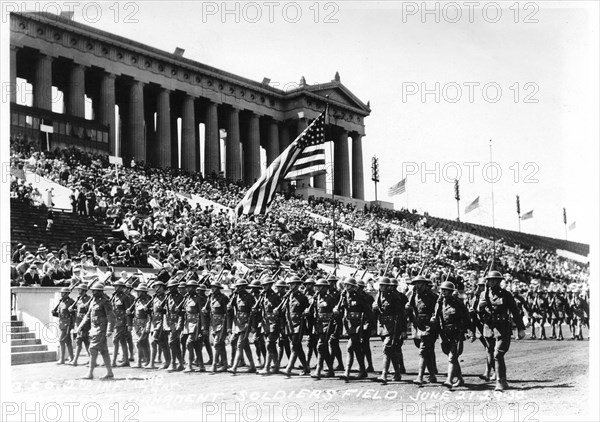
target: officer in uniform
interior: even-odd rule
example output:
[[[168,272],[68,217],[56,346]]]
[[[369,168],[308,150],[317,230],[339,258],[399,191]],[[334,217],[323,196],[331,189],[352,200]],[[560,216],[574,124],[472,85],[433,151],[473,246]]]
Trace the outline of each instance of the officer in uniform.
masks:
[[[361,342],[362,350],[366,360],[367,366],[366,371],[370,372],[374,371],[372,360],[372,355],[370,346],[371,330],[376,327],[377,322],[376,321],[375,316],[371,311],[369,319],[365,319],[364,325],[362,329],[362,335]],[[366,284],[363,280],[357,280],[358,289],[358,293],[363,296],[369,307],[371,309],[375,300],[372,296],[365,292]]]
[[[310,311],[313,321],[313,326],[314,334],[317,338],[318,363],[314,377],[319,380],[325,363],[328,369],[327,374],[328,377],[334,377],[333,360],[329,350],[329,339],[331,335],[333,322],[333,309],[339,300],[330,292],[328,280],[321,278],[315,284],[317,291],[311,300]]]
[[[484,334],[488,347],[487,351],[488,355],[488,362],[494,362],[496,374],[496,391],[502,391],[508,387],[506,376],[506,367],[504,355],[508,352],[512,336],[512,328],[510,318],[511,314],[518,330],[518,338],[521,339],[525,337],[525,329],[521,315],[511,293],[500,287],[500,283],[503,278],[502,274],[497,271],[490,271],[486,277],[486,289],[481,295],[478,306],[478,310],[480,318],[484,324]]]
[[[199,372],[205,372],[205,366],[202,349],[206,349],[209,360],[205,363],[208,365],[212,365],[212,359],[213,355],[209,337],[208,332],[204,327],[202,323],[202,311],[205,307],[208,301],[208,297],[206,295],[207,288],[205,284],[202,283],[197,286],[196,291],[199,307],[201,311],[200,318],[200,331],[201,335],[199,339],[199,352],[196,357],[196,364],[199,368]]]
[[[190,280],[186,283],[187,293],[183,305],[183,313],[181,316],[180,326],[183,326],[182,337],[185,335],[186,340],[185,347],[188,353],[187,367],[183,372],[194,372],[193,365],[194,355],[201,371],[204,371],[202,352],[200,325],[201,325],[200,316],[202,308],[206,302],[201,300],[196,291],[199,285],[197,280]]]
[[[438,324],[437,328],[440,334],[442,350],[447,355],[449,360],[447,378],[443,385],[450,388],[464,385],[464,382],[459,362],[459,357],[463,351],[463,344],[465,331],[469,330],[471,334],[471,339],[475,337],[468,310],[463,302],[455,293],[457,290],[452,282],[446,281],[441,283],[440,287],[441,293],[437,303],[434,317],[432,322]],[[455,376],[457,381],[453,383]]]
[[[74,318],[73,311],[70,309],[75,302],[69,295],[71,291],[67,286],[60,289],[61,298],[52,312],[53,316],[58,318],[60,351],[60,359],[58,364],[65,364],[65,358],[66,350],[68,349],[70,361],[74,360],[71,331],[73,327]]]
[[[414,383],[419,385],[423,384],[423,379],[426,368],[429,373],[429,382],[433,383],[437,382],[436,376],[434,348],[438,333],[435,325],[431,323],[431,319],[434,314],[436,304],[438,296],[430,290],[429,282],[425,277],[418,275],[411,282],[413,287],[407,308],[411,315],[413,327],[413,336],[415,344],[419,349],[420,360],[419,363],[419,371]]]
[[[93,379],[93,372],[97,364],[98,353],[102,355],[107,372],[102,379],[114,378],[107,343],[107,337],[112,335],[115,318],[111,303],[104,293],[104,283],[100,282],[95,282],[90,287],[93,297],[90,301],[89,309],[79,325],[76,329],[76,332],[84,328],[86,324],[90,323],[90,329],[89,333],[90,339],[90,351],[91,355],[90,360],[89,371],[85,379]]]
[[[308,339],[307,348],[308,346],[307,363],[310,369],[311,366],[310,364],[313,354],[317,356],[317,349],[318,337],[314,329],[314,319],[312,313],[306,316],[305,321],[305,329],[308,334]],[[313,278],[308,278],[304,283],[304,294],[309,300],[311,302],[315,294],[315,282]]]
[[[211,370],[211,374],[217,373],[217,361],[220,361],[222,365],[221,371],[226,372],[228,368],[227,353],[225,345],[225,341],[227,336],[227,307],[229,300],[227,296],[222,293],[222,286],[219,281],[215,281],[210,284],[212,293],[203,310],[204,324],[205,330],[210,329],[213,349],[213,364]]]
[[[151,307],[152,298],[149,296],[147,284],[142,282],[135,289],[137,297],[128,311],[128,315],[132,318],[132,337],[137,349],[137,361],[136,368],[142,368],[142,361],[146,361],[146,365],[150,363],[150,353],[149,334],[152,328]]]
[[[330,332],[329,344],[332,358],[332,361],[336,359],[338,364],[335,368],[336,371],[344,371],[344,368],[341,348],[339,343],[343,333],[343,328],[342,315],[338,313],[339,314],[334,314]],[[334,275],[329,275],[327,280],[330,285],[330,293],[335,300],[336,304],[340,301],[342,292],[337,287],[338,278]]]
[[[266,347],[267,353],[264,367],[260,375],[268,375],[271,373],[278,373],[280,364],[277,346],[277,342],[281,334],[282,329],[281,318],[276,311],[281,304],[282,299],[280,295],[273,291],[272,287],[274,282],[272,278],[268,276],[262,279],[261,284],[263,288],[263,296],[262,305],[259,309],[262,313],[262,325],[266,339]]]
[[[258,315],[258,311],[262,305],[263,295],[263,291],[261,281],[257,279],[252,281],[250,284],[251,293],[255,301],[255,308],[254,313],[251,319],[250,338],[251,344],[254,344],[255,349],[258,360],[257,368],[264,368],[264,364],[266,360],[266,354],[267,356],[264,334],[262,326],[262,317]]]
[[[179,292],[179,283],[178,279],[174,277],[168,282],[167,287],[169,291],[167,296],[165,305],[166,309],[166,325],[168,328],[168,342],[171,354],[171,366],[168,372],[184,371],[184,365],[181,347],[181,340],[180,338],[182,327],[180,320],[184,298]]]
[[[183,272],[181,272],[179,276],[179,282],[177,291],[183,298],[183,299],[178,308],[178,314],[180,318],[184,316],[184,306],[188,296],[188,290],[186,282],[183,278]],[[185,364],[186,357],[187,347],[187,341],[188,333],[183,329],[183,325],[180,319],[178,324],[179,330],[179,338],[182,360]]]
[[[368,374],[365,368],[363,351],[361,346],[361,342],[365,322],[371,317],[371,309],[368,304],[363,295],[358,292],[358,285],[355,279],[350,277],[344,281],[346,289],[342,294],[340,301],[334,310],[334,313],[338,313],[343,315],[343,323],[349,338],[347,350],[348,354],[344,377],[345,381],[348,382],[350,377],[350,373],[355,357],[359,365],[359,374],[358,379],[362,379],[366,378]]]
[[[289,377],[297,359],[299,359],[303,369],[300,375],[310,375],[310,370],[302,345],[302,341],[305,325],[305,312],[309,305],[309,300],[299,289],[303,281],[297,276],[292,276],[289,280],[290,290],[285,303],[285,310],[286,320],[292,351],[291,356],[285,371],[285,375]]]
[[[113,341],[114,346],[113,355],[112,366],[117,367],[117,357],[121,346],[123,353],[123,361],[120,366],[130,366],[129,361],[127,339],[126,334],[128,330],[128,321],[126,313],[127,310],[132,304],[129,297],[124,290],[125,283],[118,279],[113,285],[115,289],[111,300],[115,318],[115,329]]]
[[[129,361],[133,361],[134,351],[133,352],[134,346],[134,342],[132,334],[132,328],[130,324],[128,324],[128,329],[126,332],[126,340],[129,352]],[[130,305],[135,301],[135,296],[131,293],[134,287],[133,283],[133,279],[129,279],[125,284],[123,288],[125,294],[128,298]]]
[[[83,319],[88,310],[91,297],[87,294],[88,288],[87,283],[83,283],[78,286],[79,291],[79,295],[75,303],[71,306],[69,310],[75,313],[75,327],[78,327]],[[83,346],[85,347],[89,357],[89,343],[90,345],[89,337],[90,323],[89,322],[77,332],[76,339],[76,347],[75,356],[71,362],[72,366],[78,366],[77,362]],[[90,280],[91,283],[98,281],[97,276],[94,280]]]
[[[166,302],[165,285],[161,280],[156,279],[150,286],[155,290],[155,294],[150,305],[151,313],[151,356],[147,368],[152,369],[156,368],[154,364],[157,352],[161,351],[165,359],[165,362],[161,369],[168,369],[171,357],[168,342],[168,333],[165,329],[165,323],[164,319],[166,311],[165,306]]]
[[[378,285],[379,291],[377,297],[372,304],[373,313],[378,324],[378,335],[382,338],[383,356],[383,366],[381,375],[379,379],[382,383],[386,384],[390,366],[390,362],[394,368],[394,381],[401,381],[401,369],[399,363],[403,341],[407,338],[407,328],[405,310],[405,304],[398,295],[393,292],[396,291],[395,286],[388,277],[381,276],[378,281]]]
[[[402,305],[403,313],[405,319],[404,323],[405,323],[408,331],[408,320],[406,316],[406,306],[408,303],[408,299],[406,295],[402,292],[398,290],[398,282],[396,278],[390,278],[390,280],[392,287],[387,289],[394,295],[397,296],[400,301]],[[402,352],[403,338],[402,342],[395,342],[395,348],[397,355],[398,366],[401,374],[406,374],[406,371],[403,358],[403,350]]]
[[[232,333],[237,339],[237,346],[235,358],[231,370],[231,372],[235,375],[245,351],[250,366],[247,373],[255,373],[256,369],[249,340],[251,324],[251,312],[256,302],[253,295],[246,290],[248,282],[243,278],[236,281],[236,293],[230,301],[229,305],[231,309],[231,318],[228,318],[228,333]]]

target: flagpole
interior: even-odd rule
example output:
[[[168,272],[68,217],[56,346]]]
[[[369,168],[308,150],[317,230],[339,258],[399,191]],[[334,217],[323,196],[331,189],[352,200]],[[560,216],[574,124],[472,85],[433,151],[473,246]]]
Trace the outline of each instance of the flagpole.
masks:
[[[494,181],[490,182],[491,186],[491,190],[492,210],[492,225],[493,231],[492,229],[493,241],[493,260],[495,260],[495,247],[496,243],[495,224],[495,212],[494,195],[493,182]],[[493,161],[492,156],[492,141],[491,138],[489,142],[490,160],[490,166]]]
[[[331,177],[332,183],[331,187],[332,197],[332,214],[333,236],[333,265],[334,267],[333,274],[336,275],[337,267],[336,239],[336,228],[335,211],[336,207],[335,198],[335,165],[334,154],[332,150],[332,146],[333,140],[330,144],[331,166]],[[329,128],[330,124],[329,119],[329,95],[326,95],[325,124],[325,139],[327,140],[328,136],[326,136],[330,134]]]

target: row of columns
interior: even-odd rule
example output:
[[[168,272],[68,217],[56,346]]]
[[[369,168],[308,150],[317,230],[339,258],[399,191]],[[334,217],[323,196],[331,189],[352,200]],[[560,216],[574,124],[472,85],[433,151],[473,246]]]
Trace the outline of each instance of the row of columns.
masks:
[[[123,137],[121,155],[138,161],[143,160],[160,167],[177,166],[178,157],[177,126],[172,112],[171,97],[172,91],[160,86],[155,97],[156,110],[156,129],[153,121],[154,111],[145,107],[144,82],[133,80],[127,87],[125,104],[120,104]],[[227,107],[224,124],[227,132],[225,173],[227,178],[253,183],[261,174],[260,154],[261,139],[260,115],[249,113],[243,139],[240,129],[240,110],[233,107]],[[334,190],[336,195],[364,199],[363,163],[362,158],[362,135],[352,132],[352,164],[350,168],[348,145],[349,132],[338,126],[334,142]],[[184,93],[181,103],[181,168],[190,171],[199,171],[199,139],[195,97]],[[109,127],[109,146],[111,154],[117,155],[115,137],[115,107],[117,103],[116,75],[104,72],[100,77],[100,82],[96,117],[100,123]],[[220,173],[220,140],[218,103],[206,102],[203,119],[205,125],[204,174]],[[52,110],[52,57],[39,54],[33,74],[33,107]],[[67,114],[81,118],[85,117],[85,67],[74,62],[69,69],[68,88],[65,93],[65,110]],[[289,144],[291,139],[288,125],[272,120],[267,123],[264,144],[268,166]],[[326,189],[326,174],[314,176],[314,187]],[[16,55],[11,48],[11,79],[16,82]],[[309,125],[305,119],[299,119],[297,127],[298,135]],[[241,163],[241,151],[243,147],[243,167]]]

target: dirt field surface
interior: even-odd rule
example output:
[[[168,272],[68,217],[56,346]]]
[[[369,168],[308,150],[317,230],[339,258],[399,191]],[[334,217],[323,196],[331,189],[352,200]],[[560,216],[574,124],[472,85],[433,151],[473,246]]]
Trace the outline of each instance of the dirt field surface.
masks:
[[[235,376],[228,373],[168,373],[163,370],[115,368],[115,380],[104,381],[97,379],[106,372],[102,366],[95,370],[96,380],[81,380],[88,370],[85,366],[60,366],[52,363],[12,366],[12,393],[3,397],[2,421],[252,421],[348,421],[353,420],[484,421],[524,421],[593,420],[594,416],[588,413],[589,400],[599,400],[588,396],[589,341],[559,341],[524,340],[513,342],[507,357],[509,390],[499,393],[493,391],[494,382],[486,383],[478,378],[485,366],[485,354],[481,343],[466,343],[461,363],[467,386],[449,390],[439,384],[445,379],[447,360],[437,344],[438,384],[413,385],[418,358],[417,351],[410,339],[403,347],[407,372],[402,381],[382,385],[375,380],[379,372],[370,373],[370,379],[345,382],[338,378],[315,380],[309,377],[275,375],[267,376],[239,373]],[[372,346],[375,369],[381,368],[381,342],[374,340]],[[86,356],[80,362],[88,361]]]

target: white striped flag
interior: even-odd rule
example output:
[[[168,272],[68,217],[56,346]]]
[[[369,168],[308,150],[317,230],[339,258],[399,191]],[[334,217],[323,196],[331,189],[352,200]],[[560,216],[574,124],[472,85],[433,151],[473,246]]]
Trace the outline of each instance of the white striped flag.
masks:
[[[311,147],[322,144],[324,141],[325,117],[327,113],[327,109],[316,118],[269,166],[257,181],[246,193],[244,197],[237,205],[235,209],[235,214],[239,216],[243,214],[264,214],[272,202],[277,186],[288,174],[292,169],[304,151]]]
[[[465,214],[466,214],[478,208],[479,208],[479,201],[480,197],[479,196],[465,208]]]
[[[574,222],[570,224],[568,228],[571,231],[575,229],[576,229],[576,222]]]
[[[533,218],[533,210],[530,211],[526,213],[521,216],[521,220],[525,220]]]
[[[406,178],[405,178],[401,180],[401,181],[389,188],[388,192],[388,196],[400,195],[406,192]]]

